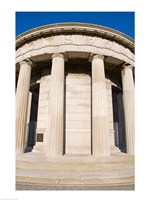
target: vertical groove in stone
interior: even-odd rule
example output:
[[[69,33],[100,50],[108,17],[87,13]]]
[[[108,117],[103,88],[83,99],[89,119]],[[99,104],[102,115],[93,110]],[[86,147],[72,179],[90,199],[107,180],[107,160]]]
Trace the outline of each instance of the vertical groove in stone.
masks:
[[[92,143],[93,151],[93,155],[98,156],[109,156],[110,154],[110,145],[108,120],[107,101],[106,85],[105,80],[104,64],[102,56],[97,55],[93,57],[92,64],[92,134],[93,140],[92,138],[93,145]]]
[[[20,70],[18,82],[16,94],[16,153],[23,153],[24,151],[26,128],[27,109],[28,105],[28,99],[30,82],[31,70],[31,63],[24,61],[20,63]]]
[[[59,54],[54,54],[52,58],[52,70],[51,77],[49,105],[49,115],[47,131],[47,138],[48,140],[46,146],[46,155],[49,156],[59,156],[63,155],[63,115],[64,109],[63,111],[64,103],[64,59],[63,55]]]
[[[122,71],[122,76],[123,94],[124,111],[125,113],[125,125],[126,139],[127,153],[130,154],[134,154],[134,140],[135,140],[134,136],[135,132],[134,127],[134,92],[134,86],[132,70],[132,66],[125,66]]]

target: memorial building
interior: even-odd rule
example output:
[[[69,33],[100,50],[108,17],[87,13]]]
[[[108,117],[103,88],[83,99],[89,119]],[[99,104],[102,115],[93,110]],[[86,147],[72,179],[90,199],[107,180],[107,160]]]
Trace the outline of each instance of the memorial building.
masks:
[[[105,27],[97,25],[80,23],[58,23],[35,28],[17,36],[16,41],[16,155],[26,154],[26,152],[30,152],[35,155],[39,153],[47,158],[57,158],[70,156],[95,157],[110,157],[113,155],[121,154],[134,155],[134,52],[134,41],[129,37],[118,31]]]

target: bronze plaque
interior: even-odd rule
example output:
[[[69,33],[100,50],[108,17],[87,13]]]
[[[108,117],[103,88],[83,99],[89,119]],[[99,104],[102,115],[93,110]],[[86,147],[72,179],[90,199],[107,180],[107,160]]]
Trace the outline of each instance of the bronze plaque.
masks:
[[[43,133],[38,133],[37,136],[37,142],[43,142]]]

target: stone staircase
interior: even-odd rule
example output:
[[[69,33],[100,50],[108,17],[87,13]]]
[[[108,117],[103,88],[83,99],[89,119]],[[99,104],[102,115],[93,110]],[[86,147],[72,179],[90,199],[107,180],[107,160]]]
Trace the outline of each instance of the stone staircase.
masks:
[[[75,189],[73,188],[82,189],[94,189],[102,187],[106,187],[131,186],[133,187],[134,183],[134,157],[123,153],[120,153],[106,157],[101,158],[90,156],[65,156],[58,158],[47,158],[42,154],[30,152],[32,153],[25,153],[27,154],[18,155],[16,159],[16,182],[18,189],[20,184],[26,186],[25,188],[34,189],[38,188],[38,190],[43,187],[51,189]]]

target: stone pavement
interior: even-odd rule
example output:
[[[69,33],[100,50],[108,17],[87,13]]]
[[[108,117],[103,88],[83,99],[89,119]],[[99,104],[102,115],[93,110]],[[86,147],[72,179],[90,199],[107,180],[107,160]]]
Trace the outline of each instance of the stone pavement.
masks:
[[[92,186],[78,186],[80,185],[72,186],[69,185],[65,186],[49,186],[36,184],[34,185],[21,184],[20,182],[20,184],[16,184],[16,190],[134,190],[134,186],[133,184],[129,185],[125,185],[109,186],[96,186],[98,185]]]

